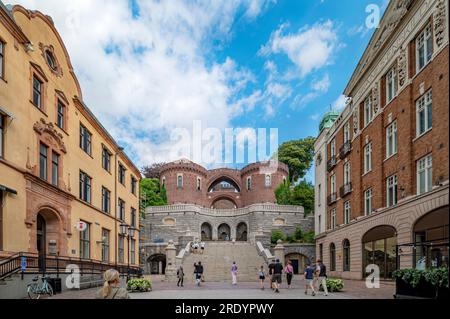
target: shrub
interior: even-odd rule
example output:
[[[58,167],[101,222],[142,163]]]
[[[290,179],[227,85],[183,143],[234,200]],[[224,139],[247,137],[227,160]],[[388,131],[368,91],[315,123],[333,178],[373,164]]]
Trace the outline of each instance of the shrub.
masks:
[[[313,231],[311,231],[307,233],[304,233],[301,240],[303,241],[301,242],[308,243],[315,243],[315,232]]]
[[[344,287],[344,285],[343,280],[339,279],[326,279],[327,288],[329,292],[337,292],[341,291]],[[320,290],[323,291],[322,283],[320,286]]]
[[[146,292],[150,290],[151,290],[151,284],[149,280],[145,279],[132,279],[127,282],[127,290],[134,292],[138,291],[141,292]]]
[[[286,236],[283,232],[279,230],[276,230],[272,232],[271,241],[272,244],[277,244],[278,240],[280,240],[285,241],[286,237]]]
[[[442,267],[440,268],[435,268],[423,270],[411,269],[403,269],[394,271],[392,275],[394,279],[401,279],[408,283],[414,288],[418,287],[419,284],[422,280],[429,283],[438,288],[449,288],[449,273],[447,267]]]

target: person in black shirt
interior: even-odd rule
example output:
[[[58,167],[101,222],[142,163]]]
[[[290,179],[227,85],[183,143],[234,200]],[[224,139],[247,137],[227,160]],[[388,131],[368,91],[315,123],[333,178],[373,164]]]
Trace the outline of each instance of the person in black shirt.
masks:
[[[269,271],[269,277],[271,285],[271,289],[274,290],[274,285],[272,280],[273,274],[274,264],[275,266],[276,260],[272,260],[272,262],[268,265]]]
[[[198,262],[196,269],[196,278],[197,286],[200,286],[202,279],[204,271],[203,264],[202,266],[201,262]]]
[[[275,265],[274,263],[273,270],[272,281],[275,287],[275,293],[279,293],[279,286],[282,282],[282,276],[283,266],[280,261],[281,260],[277,259]]]

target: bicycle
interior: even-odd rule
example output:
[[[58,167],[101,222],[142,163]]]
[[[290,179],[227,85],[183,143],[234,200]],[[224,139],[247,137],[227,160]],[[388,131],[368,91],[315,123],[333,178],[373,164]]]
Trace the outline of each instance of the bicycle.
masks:
[[[33,282],[28,284],[27,287],[27,293],[30,299],[40,299],[41,295],[47,295],[50,297],[54,296],[53,295],[53,289],[49,283],[48,282],[49,277],[41,277],[42,281],[42,285],[40,287],[39,282],[39,276],[38,276],[33,279]]]

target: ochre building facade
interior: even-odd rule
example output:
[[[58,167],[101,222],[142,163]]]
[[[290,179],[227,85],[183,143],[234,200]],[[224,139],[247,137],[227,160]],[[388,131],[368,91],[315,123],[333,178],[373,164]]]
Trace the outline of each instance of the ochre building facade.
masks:
[[[133,238],[120,235],[120,224],[139,229],[139,189],[140,173],[123,151],[83,102],[82,92],[65,46],[50,17],[35,11],[30,11],[20,6],[7,7],[0,2],[0,55],[1,59],[0,82],[0,258],[6,258],[17,252],[35,253],[42,256],[55,255],[100,261],[109,264],[138,264],[138,233]],[[83,232],[75,227],[81,221],[88,227]]]

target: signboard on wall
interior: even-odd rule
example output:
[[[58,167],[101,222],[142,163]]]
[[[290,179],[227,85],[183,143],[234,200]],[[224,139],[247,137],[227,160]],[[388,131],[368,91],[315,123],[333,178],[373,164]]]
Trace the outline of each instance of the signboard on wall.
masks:
[[[83,222],[84,221],[79,221],[75,226],[76,229],[80,232],[82,232],[86,230],[87,228],[87,223]]]

